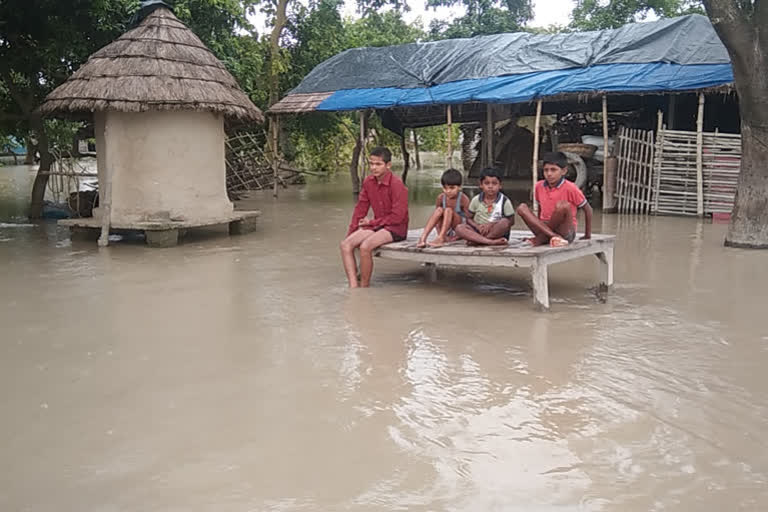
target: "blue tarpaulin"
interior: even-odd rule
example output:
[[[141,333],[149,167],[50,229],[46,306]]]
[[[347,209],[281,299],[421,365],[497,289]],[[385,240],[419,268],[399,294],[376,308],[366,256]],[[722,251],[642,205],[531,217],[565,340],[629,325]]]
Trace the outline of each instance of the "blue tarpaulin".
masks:
[[[505,34],[376,48],[361,48],[345,51],[320,64],[284,99],[286,108],[276,105],[274,111],[290,111],[290,97],[321,95],[316,103],[303,103],[301,110],[333,111],[465,103],[470,102],[497,103],[519,103],[556,95],[596,92],[633,93],[686,91],[731,84],[733,79],[729,56],[708,19],[700,15],[690,15],[661,21],[633,24],[612,30],[544,35],[524,33]]]

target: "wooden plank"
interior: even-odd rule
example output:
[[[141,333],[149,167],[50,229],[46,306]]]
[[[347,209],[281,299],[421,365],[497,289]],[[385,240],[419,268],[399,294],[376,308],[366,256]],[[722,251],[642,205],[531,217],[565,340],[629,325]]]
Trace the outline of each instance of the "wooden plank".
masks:
[[[646,188],[646,194],[645,198],[646,206],[646,214],[650,214],[652,209],[652,198],[653,176],[653,162],[655,154],[654,141],[654,134],[652,130],[648,130],[646,133],[646,142],[648,146],[648,157],[646,163],[647,167]]]
[[[704,211],[703,190],[703,129],[704,107],[705,97],[703,92],[699,94],[699,100],[697,118],[696,160],[696,172],[697,194],[697,207],[696,211],[698,216],[703,216]]]
[[[608,131],[607,95],[606,97],[605,93],[602,97],[602,126],[604,143],[603,148],[603,198],[602,202],[603,210],[606,210],[612,206],[610,203],[610,194],[606,192],[605,188],[606,178],[608,174],[607,169],[607,164],[609,156]]]
[[[619,132],[619,139],[618,143],[619,159],[617,173],[617,194],[619,199],[618,206],[618,211],[622,213],[626,213],[626,193],[625,186],[626,182],[627,158],[627,146],[628,142],[626,132],[627,134],[627,129],[622,126]]]

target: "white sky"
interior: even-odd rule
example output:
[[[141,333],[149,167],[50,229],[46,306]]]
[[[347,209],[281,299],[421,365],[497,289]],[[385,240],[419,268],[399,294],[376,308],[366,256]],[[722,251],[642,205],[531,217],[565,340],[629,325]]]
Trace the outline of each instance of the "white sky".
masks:
[[[570,14],[575,4],[575,0],[533,0],[534,8],[534,19],[528,24],[533,27],[546,27],[554,24],[567,25],[570,21]],[[436,10],[425,10],[423,0],[411,0],[409,4],[412,10],[404,15],[404,19],[408,22],[413,22],[416,18],[421,17],[424,27],[428,28],[430,21],[436,18],[447,20],[460,16],[464,8],[450,8],[442,7]],[[346,17],[357,17],[354,0],[346,0],[342,15]],[[260,14],[249,18],[260,33],[265,31],[265,18]]]

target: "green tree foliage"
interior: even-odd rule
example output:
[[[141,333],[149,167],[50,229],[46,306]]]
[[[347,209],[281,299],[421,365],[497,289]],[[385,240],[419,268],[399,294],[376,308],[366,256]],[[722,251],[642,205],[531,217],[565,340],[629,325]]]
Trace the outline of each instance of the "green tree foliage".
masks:
[[[533,16],[532,4],[530,0],[427,0],[426,5],[429,7],[452,6],[463,6],[466,14],[449,23],[437,20],[433,21],[430,26],[430,38],[435,39],[472,37],[478,35],[484,35],[520,31]]]
[[[360,19],[342,19],[339,13],[342,2],[338,0],[321,0],[314,5],[306,6],[295,4],[290,16],[285,39],[290,64],[281,82],[282,91],[287,91],[294,87],[316,66],[325,60],[347,49],[365,46],[383,46],[415,42],[424,38],[425,34],[419,25],[410,25],[403,20],[402,13],[395,10],[372,12]],[[348,165],[352,147],[359,134],[359,118],[352,113],[316,113],[312,115],[286,118],[283,141],[283,150],[286,157],[294,158],[298,164],[322,172],[333,172],[339,169],[339,162]],[[395,135],[381,127],[375,119],[372,126],[379,135],[379,142],[399,152],[399,141]]]
[[[578,0],[572,14],[571,28],[579,30],[594,30],[616,28],[626,24],[646,20],[649,16],[664,17],[673,17],[696,12],[703,14],[703,9],[700,1],[696,0],[611,0],[607,2],[600,0]]]

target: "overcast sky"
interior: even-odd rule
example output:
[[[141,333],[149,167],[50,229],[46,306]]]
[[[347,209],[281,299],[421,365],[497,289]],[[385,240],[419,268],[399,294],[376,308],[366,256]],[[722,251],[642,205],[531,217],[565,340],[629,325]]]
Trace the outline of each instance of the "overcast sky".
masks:
[[[533,0],[534,8],[534,18],[529,25],[534,26],[546,27],[553,24],[566,25],[571,21],[569,17],[574,5],[575,0]],[[424,0],[410,0],[411,11],[405,14],[404,18],[410,23],[420,16],[425,28],[429,26],[429,22],[434,18],[450,19],[461,15],[463,8],[445,8],[424,10]],[[354,0],[346,0],[343,16],[356,17]],[[265,22],[263,16],[259,15],[249,18],[259,31],[263,33]]]

